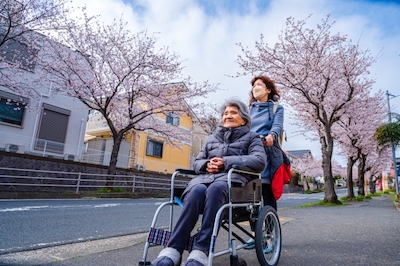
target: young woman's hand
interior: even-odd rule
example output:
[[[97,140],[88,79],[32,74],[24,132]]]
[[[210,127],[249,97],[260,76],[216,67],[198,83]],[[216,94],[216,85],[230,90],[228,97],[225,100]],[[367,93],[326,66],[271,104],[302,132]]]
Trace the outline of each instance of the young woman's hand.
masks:
[[[274,138],[272,134],[268,134],[266,138],[265,137],[264,145],[267,146],[272,146],[273,144]]]

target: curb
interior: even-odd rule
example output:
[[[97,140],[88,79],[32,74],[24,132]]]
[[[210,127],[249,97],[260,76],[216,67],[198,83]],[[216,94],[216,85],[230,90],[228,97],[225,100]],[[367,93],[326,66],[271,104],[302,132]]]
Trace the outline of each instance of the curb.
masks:
[[[147,232],[137,234],[129,235],[89,241],[71,244],[62,245],[29,251],[16,252],[14,253],[0,255],[0,263],[17,263],[23,265],[41,264],[48,263],[76,258],[98,253],[120,249],[142,243],[146,240]]]

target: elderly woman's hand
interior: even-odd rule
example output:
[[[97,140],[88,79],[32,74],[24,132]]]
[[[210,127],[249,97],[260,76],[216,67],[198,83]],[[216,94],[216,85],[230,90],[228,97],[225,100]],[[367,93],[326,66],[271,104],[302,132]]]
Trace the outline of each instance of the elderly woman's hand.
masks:
[[[210,162],[207,163],[207,167],[206,169],[208,173],[213,174],[219,173],[222,170],[220,169],[224,169],[224,160],[221,158],[215,157],[211,159]]]

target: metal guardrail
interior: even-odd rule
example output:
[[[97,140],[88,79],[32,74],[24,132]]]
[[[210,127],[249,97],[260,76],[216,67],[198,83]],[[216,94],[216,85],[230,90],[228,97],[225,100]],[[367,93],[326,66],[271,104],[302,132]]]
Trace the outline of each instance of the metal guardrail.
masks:
[[[3,187],[2,191],[27,191],[27,187],[30,191],[38,191],[38,189],[33,189],[30,187],[55,188],[62,188],[63,191],[71,191],[78,193],[83,190],[88,191],[96,191],[102,188],[114,189],[118,188],[128,192],[163,191],[169,191],[171,186],[171,176],[154,176],[156,177],[141,176],[136,174],[118,175],[97,174],[85,173],[52,171],[28,169],[8,168],[0,167],[0,186],[8,186],[8,188]],[[187,179],[182,178],[175,181],[176,186],[181,188],[185,187],[187,183]],[[15,187],[26,187],[25,189],[19,189]]]

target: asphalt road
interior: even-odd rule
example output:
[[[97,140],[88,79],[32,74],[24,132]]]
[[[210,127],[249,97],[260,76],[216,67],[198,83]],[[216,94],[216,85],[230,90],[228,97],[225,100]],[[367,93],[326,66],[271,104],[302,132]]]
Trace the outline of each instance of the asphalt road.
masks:
[[[166,199],[75,199],[73,200],[4,200],[0,201],[0,254],[34,249],[65,244],[112,237],[143,232],[148,230],[149,224],[158,205]],[[162,216],[167,220],[168,214]]]
[[[374,197],[373,199],[362,202],[351,203],[346,206],[294,208],[281,208],[278,212],[282,226],[282,251],[279,266],[296,265],[300,266],[319,265],[329,266],[334,265],[399,265],[400,257],[400,212],[389,197]],[[142,257],[146,234],[135,234],[126,236],[74,244],[51,247],[37,250],[0,255],[0,265],[16,266],[25,265],[57,266],[132,265],[137,265]],[[238,250],[239,256],[246,260],[248,266],[259,265],[254,251]],[[224,255],[213,259],[213,266],[224,266],[229,265],[229,255]],[[161,247],[154,247],[149,250],[148,259],[152,260],[156,257]],[[222,229],[217,241],[217,245],[226,244],[226,234]],[[186,251],[184,257],[188,256]]]
[[[60,245],[133,234],[147,232],[155,211],[159,205],[168,199],[70,199],[66,200],[0,200],[0,254],[6,254],[12,252],[16,252]],[[323,192],[313,194],[284,194],[278,202],[278,208],[292,207],[319,200],[323,198]],[[160,225],[166,225],[170,213],[166,211],[160,217]],[[337,193],[339,198],[346,193],[346,189],[338,189]],[[179,213],[179,206],[174,214],[177,219]]]

